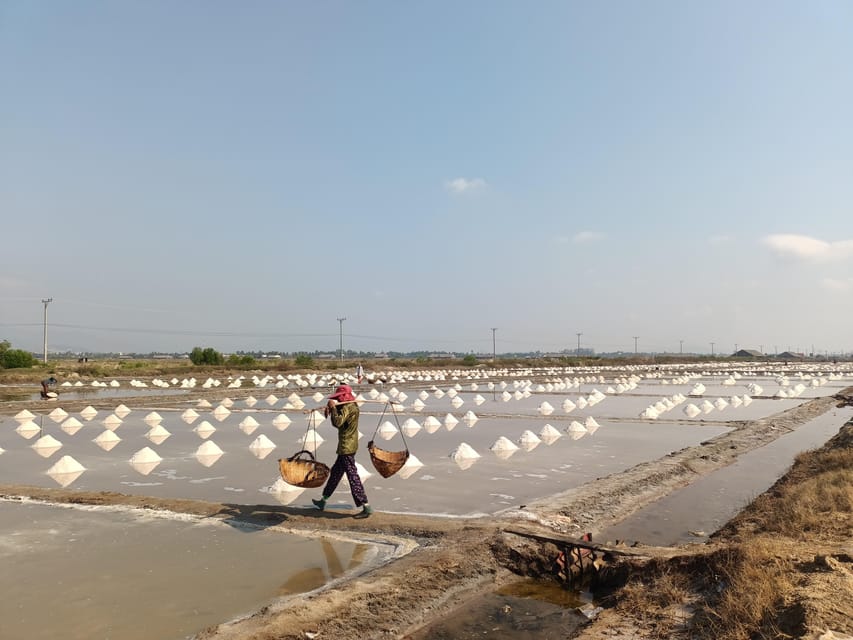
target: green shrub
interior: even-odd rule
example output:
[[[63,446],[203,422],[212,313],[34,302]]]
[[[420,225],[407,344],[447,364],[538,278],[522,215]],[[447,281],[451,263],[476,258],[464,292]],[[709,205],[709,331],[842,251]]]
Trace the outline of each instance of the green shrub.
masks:
[[[2,366],[7,369],[20,368],[27,368],[32,367],[35,363],[35,359],[30,352],[17,349],[7,349],[2,352]]]
[[[256,365],[256,361],[254,357],[250,355],[243,355],[231,354],[228,359],[228,364],[232,366],[245,367],[251,367]]]
[[[201,347],[194,347],[190,355],[191,362],[196,365],[220,365],[224,364],[224,357],[222,354],[210,347],[202,349]]]
[[[298,354],[295,359],[295,364],[299,367],[310,368],[314,366],[314,360],[310,355],[306,354]]]
[[[462,361],[464,365],[469,366],[473,366],[477,364],[477,359],[475,355],[471,354],[466,354]]]

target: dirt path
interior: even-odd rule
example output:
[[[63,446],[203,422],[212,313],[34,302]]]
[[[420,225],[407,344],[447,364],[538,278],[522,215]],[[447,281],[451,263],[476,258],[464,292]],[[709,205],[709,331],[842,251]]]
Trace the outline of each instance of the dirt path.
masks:
[[[465,520],[396,515],[377,513],[368,520],[355,520],[336,514],[267,505],[236,505],[130,496],[106,492],[90,493],[56,489],[0,485],[0,497],[24,496],[45,501],[93,504],[117,504],[156,509],[164,509],[210,517],[234,518],[312,535],[330,531],[354,532],[368,536],[403,538],[415,542],[412,552],[348,581],[265,608],[248,618],[203,631],[199,638],[220,640],[322,638],[402,638],[476,595],[512,577],[506,566],[507,550],[517,542],[501,532],[504,527],[522,520],[570,535],[581,531],[598,531],[704,474],[732,463],[739,455],[765,444],[837,405],[839,396],[816,399],[764,419],[737,424],[735,430],[702,443],[534,503],[488,518]],[[853,387],[842,393],[851,395]]]

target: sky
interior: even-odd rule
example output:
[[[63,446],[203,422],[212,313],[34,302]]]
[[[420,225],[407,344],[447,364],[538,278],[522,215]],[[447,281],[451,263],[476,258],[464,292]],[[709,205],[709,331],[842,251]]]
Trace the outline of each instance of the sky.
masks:
[[[832,352],[853,351],[848,325],[853,314],[853,82],[853,3],[836,1],[605,2],[537,1],[396,2],[46,1],[0,0],[0,337],[23,349],[41,352],[46,298],[50,350],[143,352],[193,349],[307,351],[343,348],[370,351],[442,350],[487,354],[526,351],[556,351],[580,347],[608,351],[729,353],[738,348]]]

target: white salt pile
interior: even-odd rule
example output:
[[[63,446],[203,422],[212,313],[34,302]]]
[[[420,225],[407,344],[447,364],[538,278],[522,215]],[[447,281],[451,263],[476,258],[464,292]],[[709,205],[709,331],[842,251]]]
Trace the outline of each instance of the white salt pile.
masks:
[[[151,428],[146,434],[146,438],[154,444],[159,445],[171,436],[171,433],[161,425],[158,424]]]
[[[268,438],[265,435],[261,434],[249,445],[250,452],[258,459],[263,460],[270,452],[276,448],[276,445]]]
[[[249,395],[243,401],[245,405],[246,406],[250,408],[256,405],[257,401],[253,396]]]
[[[280,414],[273,419],[272,424],[280,431],[285,430],[291,423],[291,419],[285,414]]]
[[[729,404],[725,399],[720,397],[715,400],[713,404],[717,410],[723,410],[729,406]]]
[[[26,439],[30,439],[41,431],[41,427],[33,422],[32,419],[19,424],[15,431],[21,436]]]
[[[111,414],[101,422],[107,429],[114,430],[120,426],[123,420],[116,415],[118,414]]]
[[[131,410],[123,404],[119,404],[115,409],[113,413],[117,416],[122,419],[131,413]]]
[[[463,415],[462,420],[471,428],[479,419],[477,415],[472,411],[469,410]]]
[[[163,459],[154,451],[148,447],[144,448],[134,453],[129,462],[131,467],[142,475],[148,475]]]
[[[163,419],[161,415],[155,411],[149,413],[143,418],[143,422],[152,426],[160,423]]]
[[[539,433],[539,438],[549,444],[555,441],[562,436],[562,433],[550,424],[545,424]]]
[[[690,418],[694,418],[702,412],[701,409],[694,404],[690,403],[684,407],[683,412],[686,416]]]
[[[485,398],[482,395],[478,394],[474,396],[473,401],[476,406],[480,406],[481,405],[485,402]]]
[[[273,406],[278,402],[278,398],[275,395],[271,394],[265,398],[265,403],[269,406]]]
[[[231,411],[226,407],[222,403],[213,410],[212,414],[214,418],[221,422],[230,415]]]
[[[569,413],[578,407],[571,399],[567,399],[562,402],[562,407],[565,413]]]
[[[216,431],[215,427],[205,420],[195,427],[193,430],[197,435],[203,439],[206,439]]]
[[[49,418],[55,422],[58,423],[62,422],[67,416],[68,418],[68,413],[58,407],[51,411],[48,415]]]
[[[238,425],[239,429],[247,435],[250,435],[258,428],[259,424],[256,419],[251,416],[247,416]]]
[[[69,435],[75,435],[83,425],[80,421],[73,417],[70,417],[62,423],[60,428]]]
[[[72,457],[67,455],[58,460],[47,472],[48,477],[49,476],[61,486],[66,487],[76,480],[86,469]]]
[[[398,432],[397,427],[389,421],[386,420],[378,427],[377,432],[380,437],[386,440],[389,440],[395,436]]]
[[[194,410],[190,408],[184,411],[181,415],[181,419],[187,424],[192,424],[200,415]]]
[[[441,427],[441,423],[436,417],[432,416],[428,416],[423,423],[423,427],[426,432],[430,434],[434,433]]]
[[[553,413],[554,409],[552,405],[546,401],[543,401],[539,406],[538,410],[541,415],[549,415]]]
[[[324,441],[323,437],[313,429],[311,429],[301,438],[298,441],[303,448],[309,451],[314,452]]]
[[[307,415],[306,420],[310,426],[315,428],[321,424],[325,420],[325,416],[320,412],[316,410],[313,410]]]
[[[513,455],[514,453],[518,451],[519,447],[509,439],[504,436],[501,436],[493,443],[490,449],[499,459],[507,459]]]
[[[105,430],[95,438],[93,440],[99,447],[105,451],[111,451],[122,439],[110,430]]]
[[[14,416],[14,419],[20,422],[30,421],[36,415],[25,409],[21,411]]]
[[[62,447],[62,443],[50,435],[46,435],[36,440],[32,447],[37,454],[44,458],[48,458]]]
[[[709,400],[705,399],[699,406],[705,414],[707,414],[714,410],[714,405]]]
[[[203,466],[210,467],[218,461],[224,453],[221,448],[212,441],[208,440],[198,447],[194,455],[197,461]]]
[[[458,424],[459,420],[454,416],[450,413],[447,413],[444,419],[444,424],[447,429],[450,430],[457,424]]]
[[[421,425],[417,423],[414,419],[408,418],[401,426],[401,431],[408,437],[413,437],[422,429]]]
[[[398,471],[397,475],[405,479],[409,478],[417,471],[425,465],[413,454],[410,455],[403,467]]]

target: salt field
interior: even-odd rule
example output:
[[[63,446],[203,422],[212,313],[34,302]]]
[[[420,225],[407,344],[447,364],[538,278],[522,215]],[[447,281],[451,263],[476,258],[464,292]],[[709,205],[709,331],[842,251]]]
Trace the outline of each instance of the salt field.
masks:
[[[321,491],[290,486],[279,475],[278,461],[306,447],[328,465],[335,459],[336,431],[317,410],[336,383],[352,383],[362,402],[358,461],[371,505],[378,512],[458,518],[500,514],[726,434],[749,421],[767,417],[850,386],[851,371],[813,366],[798,371],[751,367],[713,369],[692,367],[573,370],[566,369],[386,372],[359,386],[346,375],[239,377],[201,383],[191,380],[104,383],[91,388],[61,388],[59,400],[20,403],[0,417],[0,483],[91,492],[107,491],[166,499],[197,499],[231,506],[266,505],[292,513],[319,514],[309,500]],[[377,548],[343,540],[296,538],[275,530],[235,528],[216,520],[148,517],[137,512],[85,510],[2,502],[4,575],[21,594],[20,607],[0,613],[16,627],[4,637],[25,637],[37,622],[47,637],[70,628],[62,637],[135,637],[132,630],[118,630],[119,618],[150,632],[143,619],[148,607],[169,600],[169,615],[183,626],[159,632],[156,637],[181,637],[258,608],[280,596],[316,588],[379,557]],[[739,462],[648,508],[616,533],[621,537],[683,539],[686,528],[712,527],[773,481],[799,449],[821,444],[851,415],[848,409],[826,414],[772,444],[749,453]],[[410,459],[400,472],[384,480],[373,468],[366,448],[369,439],[388,451],[410,450]],[[352,500],[345,480],[328,502],[327,511],[352,513]],[[687,518],[698,500],[709,505],[703,521]],[[214,594],[202,588],[213,581],[229,586]],[[43,601],[58,602],[47,616],[39,613]],[[204,579],[199,587],[178,581],[177,577]],[[58,587],[49,578],[58,570],[63,577]],[[720,488],[740,484],[737,496]],[[130,599],[105,606],[112,595]],[[125,606],[141,617],[123,616]],[[85,612],[94,601],[97,613]],[[191,596],[202,589],[201,602]]]
[[[353,571],[363,570],[377,560],[378,547],[337,538],[310,538],[245,526],[231,526],[222,520],[194,518],[138,510],[49,506],[37,503],[0,501],[0,556],[4,569],[0,577],[0,589],[11,596],[0,600],[0,635],[6,640],[30,638],[64,638],[68,640],[88,640],[92,638],[162,639],[187,637],[210,625],[244,616],[284,596],[316,589]]]

